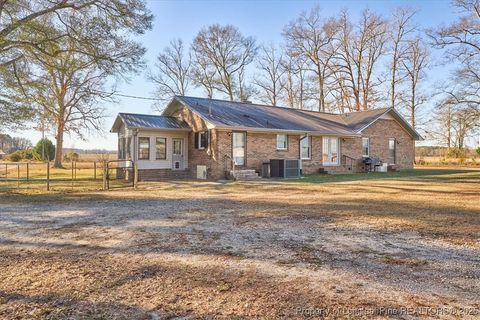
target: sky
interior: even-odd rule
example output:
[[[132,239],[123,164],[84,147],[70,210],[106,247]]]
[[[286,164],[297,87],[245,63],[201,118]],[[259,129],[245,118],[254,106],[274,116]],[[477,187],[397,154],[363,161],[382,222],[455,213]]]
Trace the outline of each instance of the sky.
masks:
[[[147,69],[153,70],[156,56],[173,38],[181,38],[186,44],[190,43],[201,28],[215,23],[235,25],[246,36],[253,36],[258,44],[281,43],[282,39],[281,33],[285,25],[298,16],[303,11],[307,11],[315,6],[319,5],[324,16],[333,16],[345,8],[350,12],[354,20],[365,7],[377,12],[388,16],[392,9],[399,6],[409,6],[417,9],[416,22],[421,28],[431,28],[451,22],[456,16],[455,11],[451,6],[449,1],[431,0],[407,1],[328,1],[288,0],[278,1],[268,0],[184,1],[148,0],[147,5],[154,15],[154,28],[137,39],[148,49],[145,58],[147,62]],[[156,114],[152,107],[153,101],[129,98],[119,97],[117,103],[104,105],[107,116],[104,120],[104,130],[100,133],[92,133],[83,141],[73,136],[65,135],[64,148],[100,149],[115,150],[117,145],[115,134],[109,132],[117,113],[121,112],[142,113]],[[129,83],[121,83],[116,87],[121,94],[145,97],[154,97],[154,85],[147,80],[144,73],[130,77]],[[437,66],[430,69],[426,82],[432,86],[438,81],[448,76],[447,66]],[[33,130],[25,130],[17,132],[11,132],[12,135],[25,137],[35,142],[41,138],[41,133]],[[55,134],[47,132],[47,137],[53,140]]]

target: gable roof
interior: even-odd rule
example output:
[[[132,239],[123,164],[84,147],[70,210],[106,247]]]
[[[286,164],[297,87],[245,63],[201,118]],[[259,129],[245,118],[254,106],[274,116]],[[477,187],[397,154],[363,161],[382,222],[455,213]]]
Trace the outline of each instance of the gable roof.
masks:
[[[168,116],[154,115],[137,114],[129,113],[119,113],[112,127],[111,132],[118,132],[119,128],[122,123],[129,129],[170,129],[190,130],[190,128],[186,122],[182,121],[177,118]]]
[[[364,111],[348,113],[342,114],[340,115],[348,125],[352,129],[357,132],[360,133],[366,128],[374,123],[379,119],[388,114],[394,118],[415,140],[423,140],[420,134],[393,108],[381,108],[379,109],[375,109]]]
[[[212,99],[181,96],[176,96],[166,109],[163,114],[171,114],[174,105],[174,101],[177,101],[191,110],[209,124],[213,127],[221,129],[229,129],[244,130],[253,129],[261,131],[284,131],[305,133],[305,132],[329,135],[348,136],[354,136],[359,135],[352,131],[343,120],[336,115],[332,114],[306,111],[296,109],[255,104]]]

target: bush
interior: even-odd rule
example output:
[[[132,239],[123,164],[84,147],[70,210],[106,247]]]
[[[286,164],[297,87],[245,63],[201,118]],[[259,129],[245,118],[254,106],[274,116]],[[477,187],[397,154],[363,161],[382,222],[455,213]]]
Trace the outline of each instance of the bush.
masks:
[[[478,147],[475,151],[478,156],[480,156],[480,147]]]
[[[9,154],[5,157],[7,161],[16,162],[18,162],[24,160],[40,160],[40,156],[33,150],[19,150]]]
[[[44,160],[53,160],[55,156],[55,147],[51,141],[47,138],[45,138],[38,141],[38,142],[33,149],[34,152],[39,155],[39,160],[42,160],[42,152],[42,146],[44,146],[45,155],[45,159],[43,159]]]
[[[18,162],[22,160],[23,158],[22,152],[20,151],[16,151],[14,152],[9,154],[5,156],[5,159],[8,161],[14,162]]]
[[[64,155],[64,159],[62,160],[67,161],[79,161],[79,154],[74,152],[70,152]]]

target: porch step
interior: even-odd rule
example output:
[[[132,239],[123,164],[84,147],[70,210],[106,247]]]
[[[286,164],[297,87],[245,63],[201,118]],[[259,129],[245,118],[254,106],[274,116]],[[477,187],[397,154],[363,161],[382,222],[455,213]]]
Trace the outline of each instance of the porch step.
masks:
[[[234,178],[234,180],[244,181],[253,180],[257,180],[262,178],[252,169],[246,169],[244,170],[235,170],[235,172],[231,171],[230,172],[230,176]]]

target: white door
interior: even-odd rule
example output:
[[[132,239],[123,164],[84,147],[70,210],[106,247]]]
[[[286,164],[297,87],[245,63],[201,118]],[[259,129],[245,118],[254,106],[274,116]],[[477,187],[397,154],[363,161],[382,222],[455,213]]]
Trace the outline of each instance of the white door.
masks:
[[[184,165],[183,144],[183,139],[174,138],[173,140],[172,138],[172,169],[175,170],[182,170],[184,169]]]

